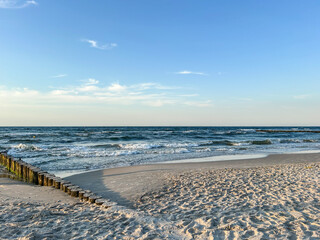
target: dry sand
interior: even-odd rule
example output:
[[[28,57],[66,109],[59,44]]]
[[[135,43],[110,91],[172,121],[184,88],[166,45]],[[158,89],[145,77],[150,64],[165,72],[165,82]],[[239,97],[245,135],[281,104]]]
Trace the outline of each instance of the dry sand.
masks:
[[[102,170],[73,176],[68,179],[84,188],[91,190],[118,203],[107,209],[82,203],[52,188],[33,186],[0,177],[0,239],[15,239],[19,238],[32,239],[193,239],[320,239],[320,154],[293,154],[291,155],[276,155],[260,159],[206,163],[161,164]]]

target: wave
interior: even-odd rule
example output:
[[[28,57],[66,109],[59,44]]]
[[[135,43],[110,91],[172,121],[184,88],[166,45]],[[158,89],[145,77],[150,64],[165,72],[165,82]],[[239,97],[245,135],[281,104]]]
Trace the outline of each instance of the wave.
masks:
[[[10,143],[35,143],[40,142],[40,140],[36,139],[11,139],[7,142]]]
[[[173,149],[167,149],[160,151],[159,150],[159,154],[176,154],[189,153],[193,151],[186,149],[188,148],[175,148]]]
[[[41,148],[34,145],[32,145],[20,143],[20,144],[13,146],[11,147],[14,149],[23,150],[36,151],[40,151],[44,150],[42,149]]]
[[[268,139],[264,140],[258,140],[250,141],[248,142],[254,145],[268,145],[272,144],[272,141]]]
[[[107,137],[107,139],[114,141],[119,141],[124,140],[122,141],[138,140],[145,140],[149,138],[142,136],[114,136],[112,137]]]
[[[284,139],[280,140],[280,143],[303,143],[301,142],[306,143],[313,143],[318,142],[318,140],[312,139]]]
[[[224,140],[220,141],[211,141],[205,142],[200,144],[199,146],[205,146],[220,145],[234,146],[238,146],[242,144],[243,143],[237,142],[232,142],[227,140]]]
[[[303,139],[303,142],[307,143],[311,143],[318,142],[318,140],[310,139]]]
[[[280,140],[280,143],[301,143],[301,140],[297,139],[284,139]]]
[[[200,144],[192,143],[167,143],[163,144],[164,147],[171,148],[175,148],[190,147],[198,147],[199,145]]]
[[[155,144],[139,143],[135,144],[119,144],[120,147],[124,149],[145,149],[148,150],[146,149],[160,148],[164,146],[157,144]]]
[[[66,154],[69,157],[87,158],[102,157],[110,157],[117,156],[134,155],[139,154],[143,153],[143,152],[135,150],[119,150],[115,151],[78,151]]]
[[[64,158],[64,159],[55,158],[57,159],[45,160],[47,161],[40,161],[42,160],[33,163],[34,165],[39,166],[50,164],[58,162],[67,161],[69,160]]]
[[[121,144],[99,144],[91,146],[94,148],[104,148],[102,149],[111,148],[121,148]]]

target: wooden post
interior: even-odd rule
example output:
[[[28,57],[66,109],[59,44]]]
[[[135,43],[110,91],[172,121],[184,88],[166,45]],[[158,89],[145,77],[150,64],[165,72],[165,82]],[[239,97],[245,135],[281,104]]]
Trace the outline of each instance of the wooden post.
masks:
[[[17,174],[20,179],[23,179],[23,173],[24,163],[20,158],[17,162]]]
[[[95,200],[95,204],[100,206],[101,205],[105,203],[105,200],[101,198],[99,198]]]
[[[44,186],[49,186],[48,183],[50,175],[49,173],[45,173],[44,176]]]
[[[29,172],[28,179],[29,183],[33,183],[37,185],[38,183],[38,168],[33,167],[29,167],[29,169],[28,174]]]
[[[100,198],[102,198],[95,195],[93,193],[90,197],[89,195],[88,201],[91,203],[95,203],[96,200]]]
[[[11,168],[11,159],[12,158],[8,157],[6,159],[6,167],[8,170],[9,172]]]
[[[73,186],[74,185],[70,183],[68,184],[64,184],[62,188],[62,191],[67,193],[68,192],[68,188]]]
[[[85,193],[83,196],[83,199],[86,201],[88,201],[90,196],[93,194],[91,193],[87,193],[89,192]]]
[[[54,176],[52,175],[51,174],[48,178],[48,185],[46,186],[53,186],[53,182]]]
[[[38,185],[43,186],[44,186],[44,177],[45,173],[43,172],[38,172]]]
[[[1,153],[0,156],[0,161],[1,165],[5,166],[5,161],[4,160],[5,158],[3,153]]]
[[[60,189],[60,185],[62,180],[61,178],[55,178],[54,181],[54,186],[56,189]]]
[[[22,180],[30,183],[37,184],[41,186],[52,186],[55,188],[67,193],[73,197],[78,197],[79,199],[87,201],[93,204],[94,203],[97,205],[101,205],[107,207],[111,207],[106,205],[106,201],[99,196],[94,195],[91,191],[81,189],[79,186],[74,185],[69,182],[62,179],[46,172],[37,167],[35,167],[25,162],[20,159],[15,159],[5,153],[0,153],[0,164],[6,167],[9,171],[13,173],[17,176]]]
[[[24,163],[23,170],[23,179],[25,182],[29,182],[28,179],[29,169],[30,165],[26,163]]]
[[[15,173],[15,162],[14,158],[11,158],[11,162],[10,171],[13,173]]]
[[[84,193],[85,195],[85,191],[83,190],[81,191],[79,191],[78,195],[80,200],[84,199],[83,198]]]
[[[72,188],[70,192],[70,195],[73,197],[78,197],[79,195],[79,190],[82,190],[80,188],[74,187],[76,188]]]
[[[61,180],[60,186],[60,190],[64,191],[64,185],[68,184],[72,184],[68,181],[63,180],[62,182]]]
[[[67,188],[67,192],[70,196],[72,192],[72,190],[79,188],[79,186],[73,185],[69,186]]]

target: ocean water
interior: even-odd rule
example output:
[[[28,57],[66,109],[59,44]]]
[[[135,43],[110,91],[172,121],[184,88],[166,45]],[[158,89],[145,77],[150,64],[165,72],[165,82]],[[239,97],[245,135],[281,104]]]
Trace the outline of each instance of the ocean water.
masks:
[[[212,157],[227,159],[234,159],[246,155],[282,153],[313,151],[320,151],[320,133],[306,132],[260,132],[256,130],[287,130],[320,131],[320,127],[199,127],[0,127],[0,151],[6,151],[11,155],[22,159],[47,171],[63,176],[96,169],[108,168],[161,162],[180,161],[187,159],[194,159]]]

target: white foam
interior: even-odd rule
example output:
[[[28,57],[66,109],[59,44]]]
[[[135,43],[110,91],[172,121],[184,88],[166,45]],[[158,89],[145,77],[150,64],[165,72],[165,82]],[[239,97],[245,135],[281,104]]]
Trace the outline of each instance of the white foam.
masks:
[[[42,149],[38,147],[33,145],[29,145],[20,143],[20,144],[13,146],[13,148],[21,150],[28,150],[37,151],[41,151]]]
[[[163,145],[166,147],[173,148],[189,147],[197,147],[200,145],[193,143],[168,143]]]
[[[161,146],[162,145],[155,144],[139,143],[135,144],[119,144],[120,147],[124,149],[145,149],[160,148]]]
[[[290,152],[286,152],[283,154],[301,154],[316,153],[320,153],[320,150],[306,150],[302,151]]]
[[[241,154],[243,155],[229,155],[215,156],[203,158],[185,159],[181,160],[177,160],[161,162],[162,163],[182,163],[207,162],[223,161],[236,160],[254,159],[257,158],[263,158],[267,156],[267,154],[255,154],[251,155],[245,154]]]

